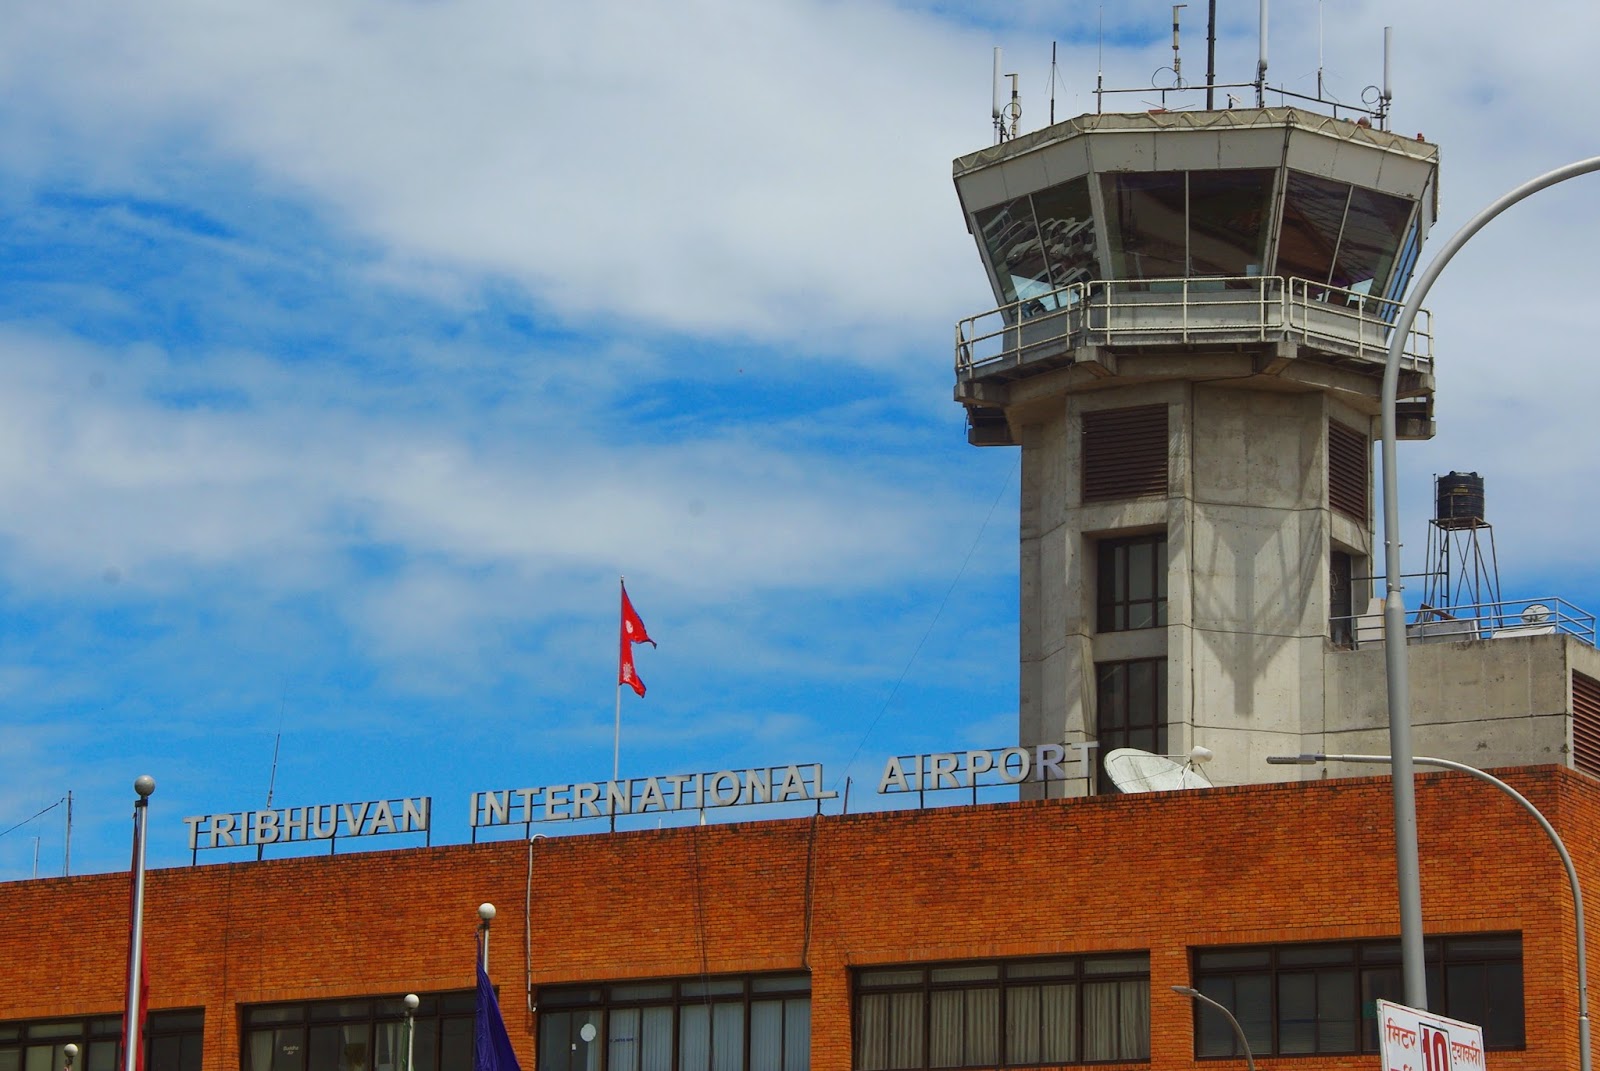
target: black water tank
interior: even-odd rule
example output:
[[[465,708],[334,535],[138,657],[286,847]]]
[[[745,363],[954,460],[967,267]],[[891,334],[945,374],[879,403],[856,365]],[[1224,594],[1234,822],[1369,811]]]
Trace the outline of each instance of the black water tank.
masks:
[[[1485,519],[1484,480],[1476,473],[1452,472],[1436,479],[1436,517],[1439,527],[1449,529],[1473,528],[1483,524]]]

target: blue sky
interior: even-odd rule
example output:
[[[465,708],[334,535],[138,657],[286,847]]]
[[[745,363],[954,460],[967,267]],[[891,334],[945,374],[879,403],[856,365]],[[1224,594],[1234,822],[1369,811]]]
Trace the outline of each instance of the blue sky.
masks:
[[[970,449],[951,395],[951,324],[992,304],[949,181],[950,159],[989,143],[989,49],[999,43],[1022,78],[1025,129],[1048,115],[1050,41],[1060,41],[1059,119],[1091,109],[1101,13],[1095,6],[832,3],[453,3],[84,3],[18,9],[0,52],[0,830],[74,793],[73,873],[125,867],[132,778],[153,774],[151,863],[185,864],[182,817],[263,805],[278,735],[277,806],[432,795],[436,843],[465,839],[469,791],[606,778],[611,762],[619,573],[659,645],[637,656],[648,697],[624,696],[623,773],[638,775],[818,761],[866,807],[886,756],[1010,742],[1016,710],[1016,451]],[[1588,355],[1594,182],[1582,179],[1531,201],[1475,241],[1435,288],[1440,437],[1402,449],[1409,569],[1418,566],[1431,473],[1468,468],[1485,474],[1506,597],[1553,595],[1600,608],[1589,534],[1596,524],[1593,407],[1600,371]],[[1595,151],[1583,84],[1600,14],[1533,0],[1514,24],[1461,19],[1456,4],[1321,6],[1326,84],[1347,101],[1379,78],[1382,26],[1396,24],[1395,128],[1443,145],[1443,199],[1434,247],[1473,211],[1524,178]],[[1107,4],[1103,60],[1108,85],[1140,85],[1170,59],[1169,4]],[[1282,0],[1273,6],[1272,81],[1314,87],[1319,4]],[[0,838],[0,880],[62,871],[61,807]],[[1219,69],[1243,81],[1255,67],[1255,3],[1223,3]],[[1204,4],[1185,11],[1185,74],[1204,72]]]

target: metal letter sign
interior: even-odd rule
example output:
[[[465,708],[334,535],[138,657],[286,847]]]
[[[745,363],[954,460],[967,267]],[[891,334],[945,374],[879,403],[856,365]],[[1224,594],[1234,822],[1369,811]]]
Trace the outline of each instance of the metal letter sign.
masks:
[[[1486,1071],[1481,1027],[1383,1000],[1376,1003],[1380,1034],[1380,1049],[1383,1071]]]

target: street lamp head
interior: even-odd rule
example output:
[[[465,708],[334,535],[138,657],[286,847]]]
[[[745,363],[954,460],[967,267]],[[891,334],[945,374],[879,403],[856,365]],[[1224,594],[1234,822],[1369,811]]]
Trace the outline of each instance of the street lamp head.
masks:
[[[142,775],[135,780],[133,788],[141,798],[147,798],[155,791],[156,785],[154,778],[149,775]]]
[[[1288,756],[1269,756],[1265,759],[1268,764],[1286,764],[1313,765],[1321,761],[1321,757],[1314,754],[1303,753],[1298,755]]]
[[[79,1052],[79,1047],[73,1043],[68,1043],[63,1050],[66,1056],[69,1061],[75,1059]]]
[[[491,903],[486,902],[480,905],[478,909],[478,914],[481,920],[485,923],[491,922],[495,917],[497,912],[495,906]]]
[[[1170,988],[1175,992],[1182,995],[1193,998],[1199,996],[1198,991],[1191,987],[1180,985],[1171,985]]]
[[[1192,747],[1188,754],[1189,761],[1193,763],[1200,764],[1210,762],[1214,757],[1214,752],[1210,749],[1199,745]]]
[[[420,999],[418,995],[413,993],[407,993],[403,999],[403,1003],[408,1013],[415,1012],[420,1004]]]

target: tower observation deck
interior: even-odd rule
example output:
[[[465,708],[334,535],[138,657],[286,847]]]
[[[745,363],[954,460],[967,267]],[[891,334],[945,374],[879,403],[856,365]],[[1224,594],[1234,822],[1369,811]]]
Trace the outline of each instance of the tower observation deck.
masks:
[[[999,306],[958,322],[955,341],[956,398],[968,409],[970,441],[976,445],[1017,445],[1016,426],[1035,397],[1163,379],[1250,378],[1258,389],[1326,392],[1373,416],[1391,327],[1437,206],[1437,147],[1367,126],[1290,107],[1243,110],[1084,115],[956,159],[953,172],[962,207]],[[1432,437],[1432,328],[1425,312],[1407,340],[1400,389],[1402,438]]]

